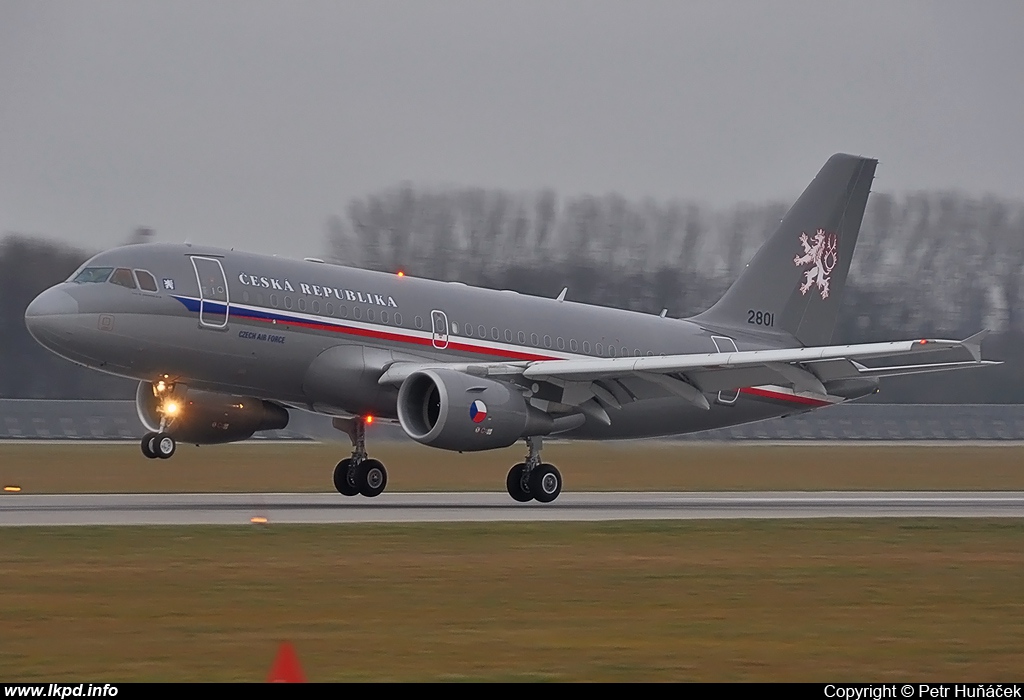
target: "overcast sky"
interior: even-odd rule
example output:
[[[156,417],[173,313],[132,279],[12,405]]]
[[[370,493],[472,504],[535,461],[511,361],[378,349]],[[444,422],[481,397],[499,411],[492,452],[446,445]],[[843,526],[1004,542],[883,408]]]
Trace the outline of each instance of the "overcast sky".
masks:
[[[136,225],[152,226],[161,240],[185,240],[301,257],[323,252],[325,221],[354,197],[406,181],[427,186],[464,185],[529,190],[552,186],[561,194],[620,192],[630,197],[693,198],[717,205],[795,197],[831,153],[845,151],[880,158],[875,190],[957,189],[1024,199],[1024,41],[1024,2],[866,2],[526,1],[281,2],[0,0],[0,232],[34,233],[96,249],[120,243]]]

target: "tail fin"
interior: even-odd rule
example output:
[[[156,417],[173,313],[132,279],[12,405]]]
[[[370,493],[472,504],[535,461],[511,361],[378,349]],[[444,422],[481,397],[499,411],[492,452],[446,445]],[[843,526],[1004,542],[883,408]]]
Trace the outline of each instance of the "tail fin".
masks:
[[[804,345],[822,345],[830,343],[876,165],[876,160],[838,153],[829,159],[783,219],[779,227],[757,253],[725,295],[707,311],[693,318],[695,322],[718,327],[785,331]]]

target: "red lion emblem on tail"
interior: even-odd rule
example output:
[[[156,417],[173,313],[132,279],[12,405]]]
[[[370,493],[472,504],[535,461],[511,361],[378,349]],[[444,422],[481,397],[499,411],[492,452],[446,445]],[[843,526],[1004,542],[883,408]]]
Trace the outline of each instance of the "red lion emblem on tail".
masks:
[[[813,239],[809,239],[806,232],[800,234],[800,242],[804,250],[804,255],[794,257],[795,266],[813,265],[804,274],[804,282],[800,287],[800,293],[806,295],[812,286],[817,285],[823,300],[829,298],[829,276],[838,261],[838,236],[834,233],[828,233],[823,229],[818,228],[815,233]]]

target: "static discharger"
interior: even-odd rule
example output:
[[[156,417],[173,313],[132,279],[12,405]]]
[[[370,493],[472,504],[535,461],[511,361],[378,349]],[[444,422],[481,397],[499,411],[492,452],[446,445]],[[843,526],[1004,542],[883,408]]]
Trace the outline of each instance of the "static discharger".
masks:
[[[11,485],[7,485],[2,489],[6,492],[13,493],[17,493],[22,491],[21,486]]]

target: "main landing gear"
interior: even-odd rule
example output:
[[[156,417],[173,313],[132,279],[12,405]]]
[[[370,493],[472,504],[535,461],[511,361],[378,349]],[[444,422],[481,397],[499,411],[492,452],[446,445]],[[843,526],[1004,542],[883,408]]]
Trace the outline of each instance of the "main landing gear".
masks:
[[[529,452],[525,462],[514,465],[507,475],[506,485],[509,495],[518,502],[528,502],[533,499],[544,504],[554,501],[562,490],[562,477],[554,465],[541,462],[540,454],[542,441],[540,437],[528,437],[526,440]]]
[[[141,440],[141,450],[144,456],[151,459],[161,458],[166,459],[170,458],[174,453],[176,449],[176,442],[172,436],[165,432],[147,432]]]
[[[333,423],[335,427],[347,433],[352,440],[353,448],[352,456],[340,461],[335,468],[333,478],[335,487],[342,495],[349,496],[361,494],[367,497],[375,497],[384,491],[387,483],[387,473],[383,464],[378,460],[368,458],[365,446],[365,431],[368,420],[363,418],[345,419],[336,418]]]

